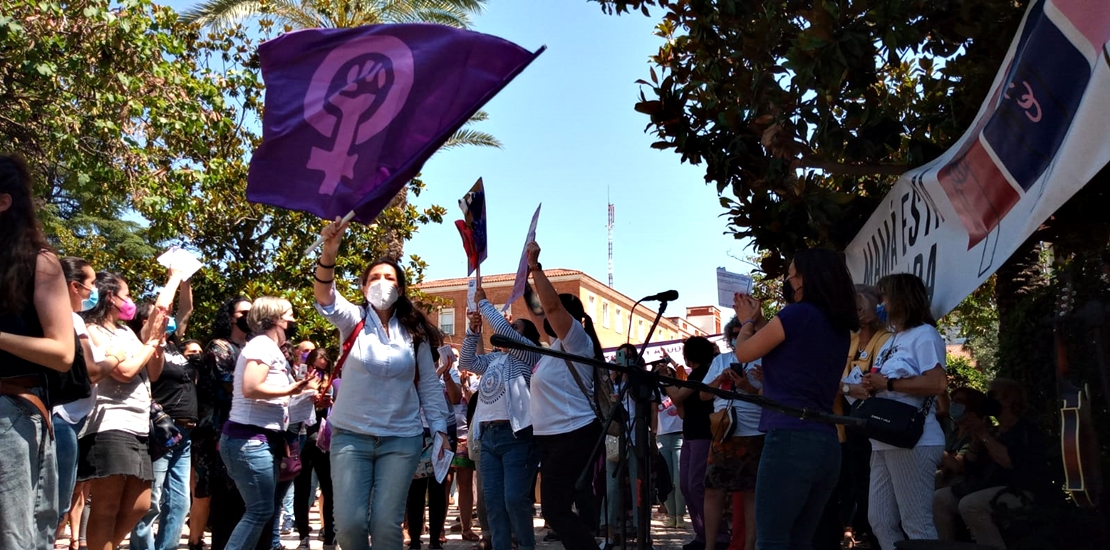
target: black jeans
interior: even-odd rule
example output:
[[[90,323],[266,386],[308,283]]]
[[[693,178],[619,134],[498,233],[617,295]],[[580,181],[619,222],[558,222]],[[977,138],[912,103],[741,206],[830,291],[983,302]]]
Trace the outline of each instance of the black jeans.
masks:
[[[440,538],[443,532],[447,515],[448,502],[445,484],[437,483],[433,474],[423,478],[412,480],[406,503],[407,527],[411,541],[410,545],[419,546],[424,517],[425,495],[427,495],[427,506],[429,513],[429,524],[430,546],[435,547],[441,547]]]
[[[302,469],[299,475],[294,479],[294,513],[296,521],[296,527],[300,538],[308,538],[310,533],[309,518],[310,507],[315,500],[315,494],[310,494],[312,471],[316,472],[323,498],[323,516],[322,520],[323,540],[326,545],[334,544],[335,536],[333,509],[333,497],[330,462],[329,455],[320,450],[317,446],[314,439],[309,439],[301,453]]]
[[[584,427],[565,434],[534,436],[541,451],[541,469],[542,475],[541,494],[542,508],[544,517],[556,533],[567,550],[597,550],[598,546],[595,540],[595,533],[589,526],[595,524],[598,513],[594,499],[578,498],[582,493],[574,488],[581,473],[588,468],[593,472],[593,464],[588,464],[589,456],[601,434],[600,423],[594,422]],[[588,475],[584,489],[590,489],[593,481]],[[579,506],[577,515],[571,507],[577,502]]]

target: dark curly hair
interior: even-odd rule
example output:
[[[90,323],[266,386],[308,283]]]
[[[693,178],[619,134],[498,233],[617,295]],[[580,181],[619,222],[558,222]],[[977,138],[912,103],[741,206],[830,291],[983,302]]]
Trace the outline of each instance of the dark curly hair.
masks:
[[[0,194],[8,194],[11,198],[11,206],[5,211],[0,213],[0,314],[21,313],[31,303],[37,266],[38,256],[42,251],[52,251],[44,235],[41,224],[36,215],[33,199],[32,182],[29,170],[24,160],[19,155],[0,155]]]
[[[717,346],[704,337],[696,336],[688,338],[684,343],[683,353],[686,364],[692,368],[699,367],[708,367],[716,356],[718,351]]]
[[[101,272],[96,274],[95,285],[98,289],[99,301],[95,307],[80,314],[86,323],[98,324],[102,325],[107,318],[110,308],[116,307],[112,299],[113,297],[117,296],[125,282],[119,274],[107,272]]]
[[[224,302],[217,311],[214,320],[210,340],[221,339],[229,339],[231,335],[232,325],[232,318],[234,311],[236,305],[241,302],[251,302],[250,298],[243,295],[237,295]]]
[[[394,313],[400,324],[408,330],[416,345],[422,342],[427,342],[432,350],[433,357],[438,360],[438,348],[442,343],[442,334],[428,319],[425,313],[414,305],[407,295],[407,278],[405,272],[397,262],[387,258],[383,258],[374,261],[366,267],[360,279],[360,285],[366,286],[368,278],[372,269],[380,265],[388,265],[394,269],[399,292],[398,298],[393,307]],[[365,307],[370,307],[365,298],[363,302]]]

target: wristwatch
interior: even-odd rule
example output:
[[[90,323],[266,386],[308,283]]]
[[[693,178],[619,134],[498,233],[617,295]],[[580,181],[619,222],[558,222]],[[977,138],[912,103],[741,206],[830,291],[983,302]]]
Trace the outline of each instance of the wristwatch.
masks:
[[[847,395],[850,393],[850,384],[846,383],[842,383],[842,394]]]

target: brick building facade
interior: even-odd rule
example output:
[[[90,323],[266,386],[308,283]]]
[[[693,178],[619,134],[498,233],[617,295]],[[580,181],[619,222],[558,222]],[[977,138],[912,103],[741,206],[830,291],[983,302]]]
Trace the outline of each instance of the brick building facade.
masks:
[[[644,341],[656,311],[643,304],[637,306],[631,314],[631,334],[629,334],[630,311],[635,301],[580,271],[563,269],[546,269],[545,273],[558,292],[576,294],[583,302],[587,314],[592,317],[597,334],[603,348],[611,348],[627,341],[638,344]],[[449,303],[433,312],[430,319],[444,332],[446,342],[460,347],[465,334],[468,278],[453,278],[425,282],[416,286],[426,294],[444,299]],[[678,340],[697,335],[706,336],[706,332],[680,318],[662,318],[652,337],[652,342]],[[488,298],[499,310],[511,293],[516,274],[483,275],[482,284]],[[506,313],[513,317],[527,315],[523,299],[517,299]],[[486,349],[489,349],[490,330],[486,329],[483,333]]]

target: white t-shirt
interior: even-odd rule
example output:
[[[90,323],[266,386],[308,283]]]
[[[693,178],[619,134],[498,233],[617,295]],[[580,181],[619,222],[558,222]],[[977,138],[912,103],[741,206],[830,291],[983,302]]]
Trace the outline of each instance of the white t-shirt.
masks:
[[[939,365],[942,369],[946,367],[945,345],[943,339],[934,327],[926,324],[896,333],[886,342],[879,352],[873,367],[888,378],[899,379],[919,376]],[[934,414],[927,414],[923,434],[916,446],[945,445],[945,438],[942,428]],[[896,392],[889,392],[884,389],[875,396],[894,400],[921,408],[927,398]],[[876,440],[871,440],[873,450],[889,450],[899,448]],[[935,413],[937,404],[934,399],[933,407],[930,412]]]
[[[288,362],[276,342],[266,335],[259,335],[252,338],[243,348],[237,361],[234,376],[232,405],[229,418],[233,422],[272,430],[285,431],[289,423],[289,413],[288,409],[289,397],[281,397],[269,399],[249,399],[244,397],[242,387],[244,371],[248,361],[253,360],[270,367],[263,383],[272,386],[285,386],[294,383]]]
[[[93,411],[97,395],[97,385],[93,384],[90,396],[62,405],[54,407],[53,412],[69,424],[75,424],[83,419]],[[93,366],[105,359],[104,351],[94,344],[88,334],[87,327],[82,317],[76,313],[73,313],[73,326],[78,337],[83,342],[87,342],[92,352],[92,357],[85,357],[86,365]]]
[[[470,398],[479,400],[474,416],[473,421],[476,425],[482,422],[510,420],[508,392],[505,378],[508,374],[508,354],[501,352],[493,352],[486,356],[493,358],[478,383],[478,392]]]
[[[534,435],[554,435],[568,433],[586,426],[597,419],[591,404],[594,390],[593,367],[576,362],[572,363],[589,394],[588,399],[582,392],[563,359],[548,356],[544,356],[539,362],[531,379],[531,412]],[[577,355],[593,356],[593,342],[579,322],[572,322],[565,339],[554,341],[550,348]]]
[[[732,406],[736,411],[736,417],[739,422],[733,436],[757,436],[763,434],[759,430],[759,425],[762,412],[762,408],[755,404],[739,400],[732,400]],[[711,364],[703,381],[708,384],[718,377],[736,361],[736,357],[732,352],[719,354]],[[761,383],[753,378],[752,370],[761,364],[758,360],[743,364],[748,382],[758,389],[761,388]],[[714,397],[714,412],[723,410],[730,401],[721,397]],[[739,388],[733,388],[737,393],[747,393]]]
[[[149,435],[149,413],[152,399],[148,376],[145,366],[127,382],[121,382],[110,376],[104,377],[98,384],[96,404],[83,431],[84,435],[109,431],[120,431],[144,437]],[[107,339],[106,348],[116,348],[122,351],[127,360],[143,352],[143,344],[135,334],[126,326],[108,328],[95,324],[93,330],[100,331],[99,335]]]
[[[662,401],[656,404],[658,416],[657,427],[658,435],[663,435],[675,433],[681,433],[683,426],[682,419],[678,414],[678,409],[669,396],[664,395]]]

